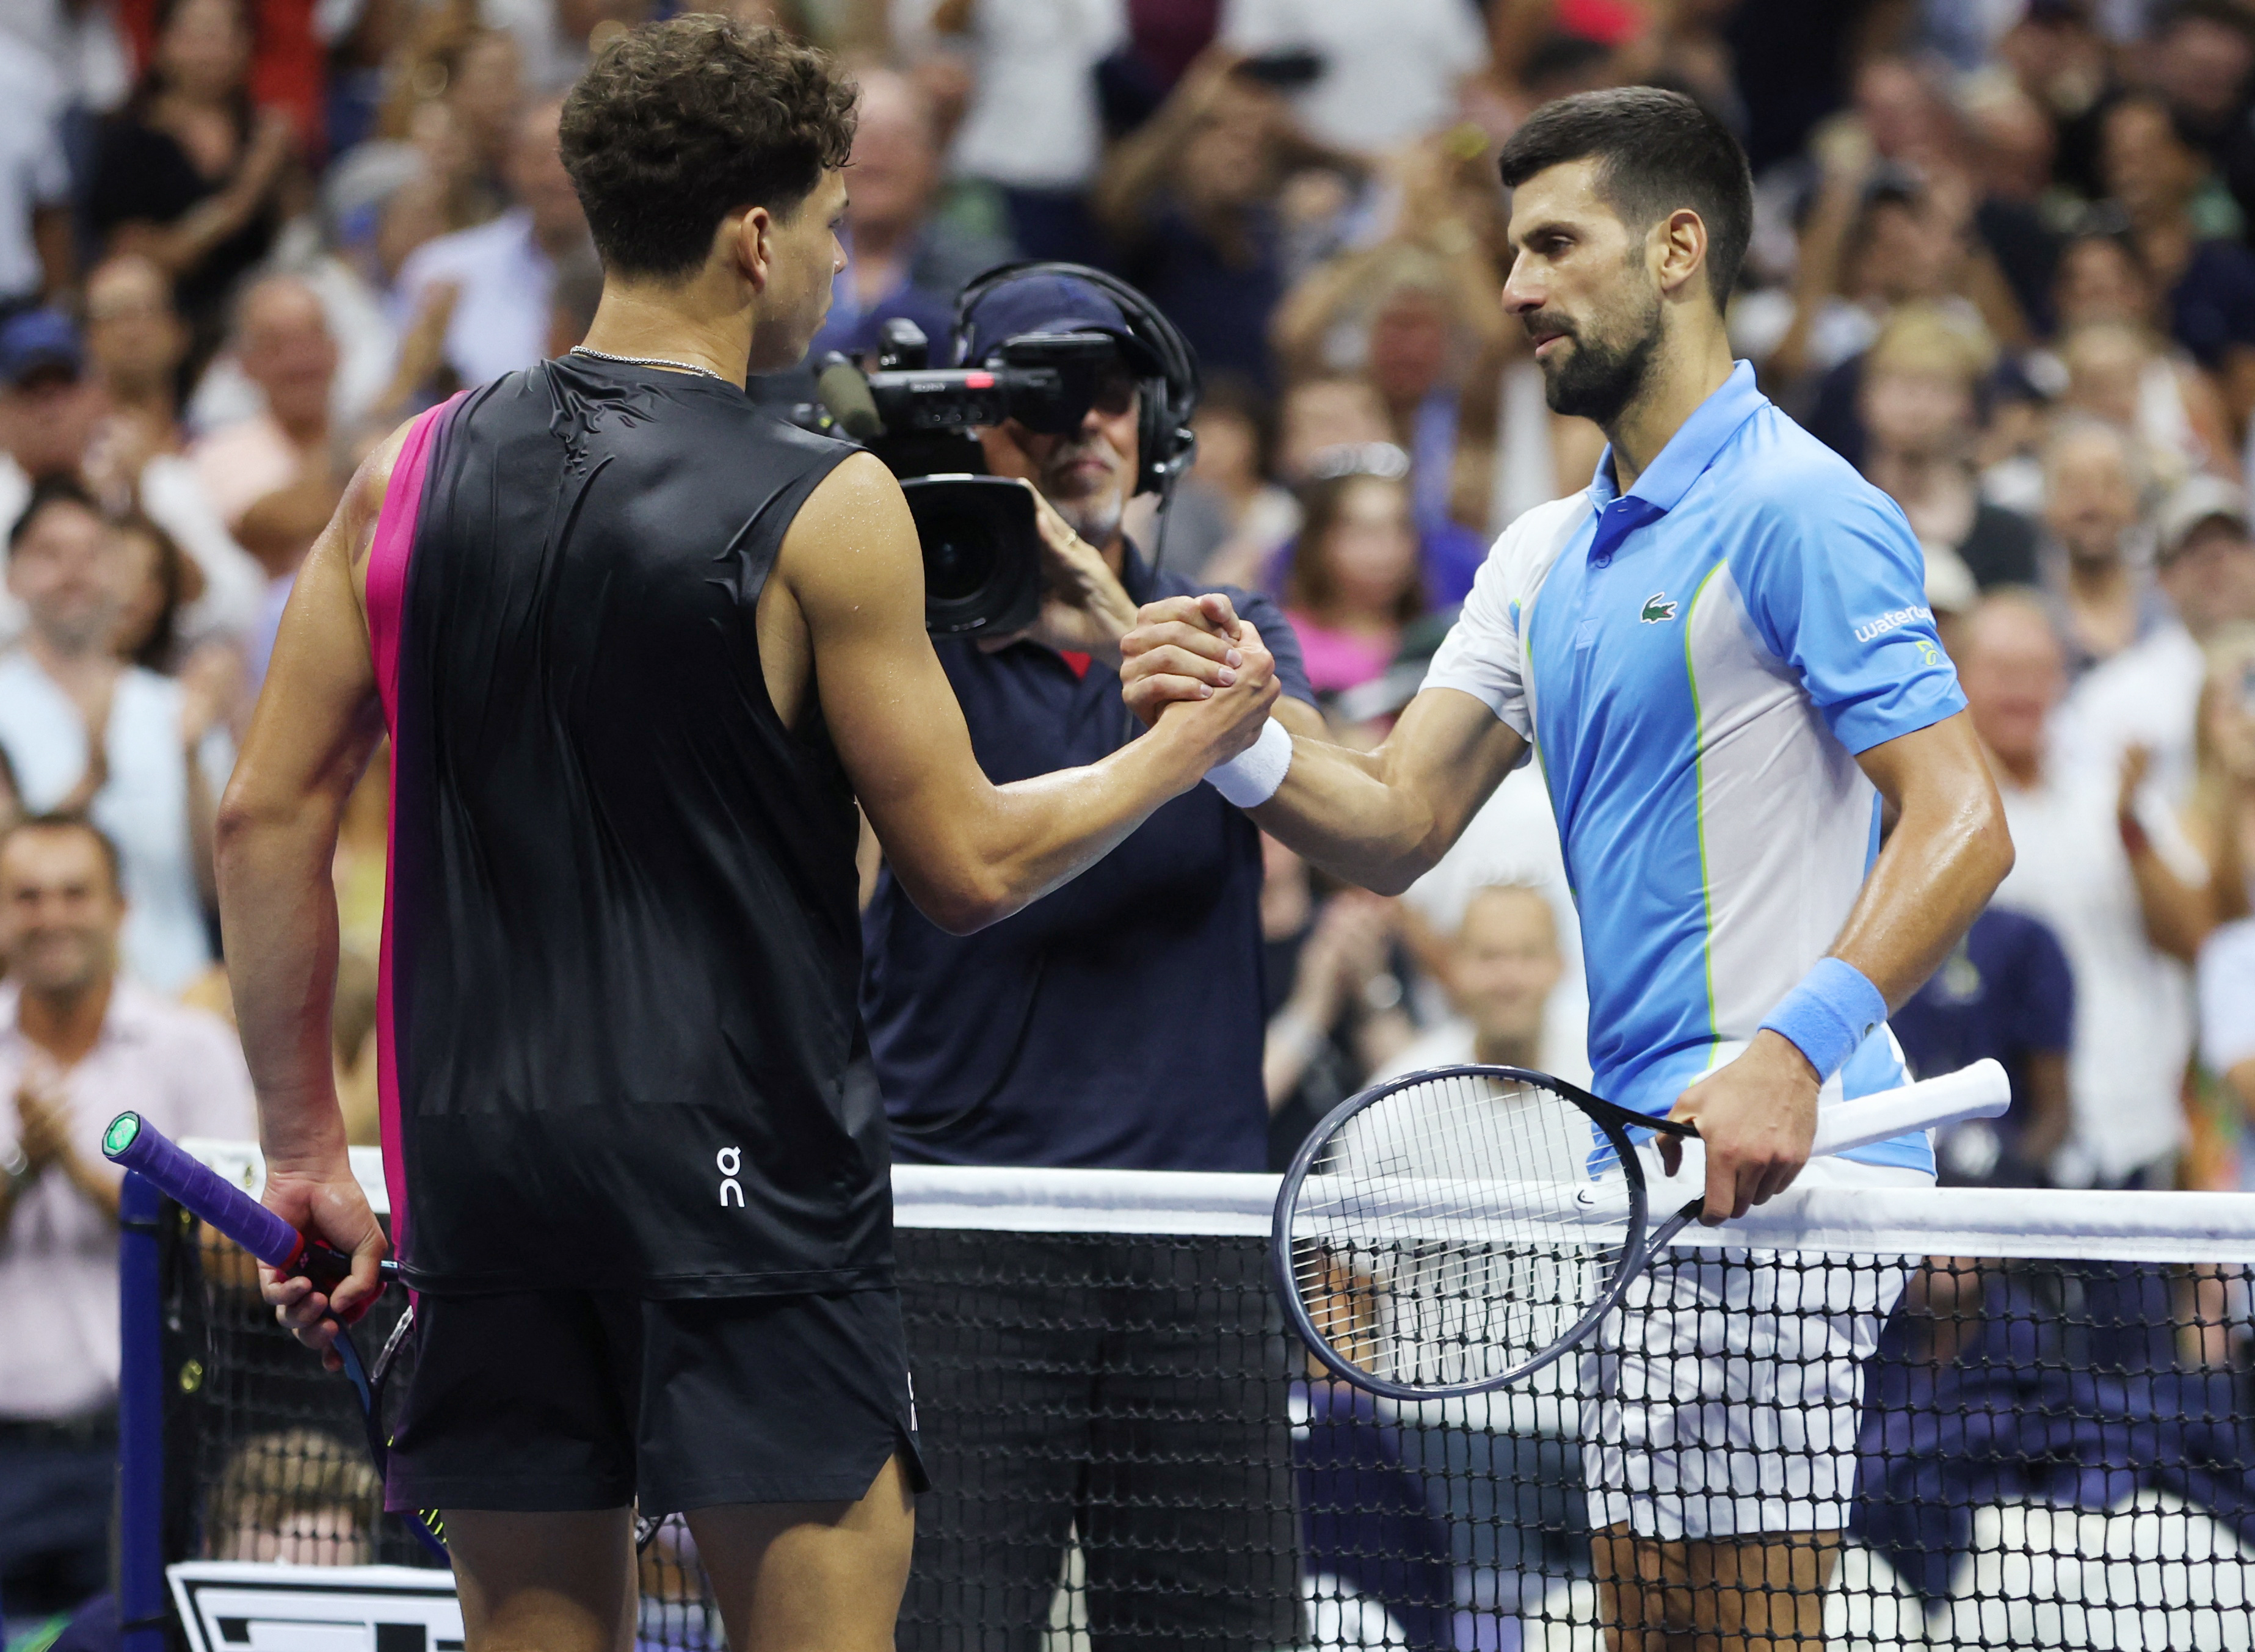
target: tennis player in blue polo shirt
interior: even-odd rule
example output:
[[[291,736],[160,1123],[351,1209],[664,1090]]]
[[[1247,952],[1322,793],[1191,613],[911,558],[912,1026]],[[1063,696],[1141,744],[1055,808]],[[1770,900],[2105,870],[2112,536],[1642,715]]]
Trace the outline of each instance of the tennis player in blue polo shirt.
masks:
[[[1767,401],[1730,350],[1721,310],[1750,234],[1747,164],[1720,122],[1677,94],[1630,88],[1564,99],[1535,114],[1502,150],[1516,257],[1502,298],[1534,339],[1551,408],[1598,421],[1611,441],[1589,488],[1521,517],[1496,544],[1419,695],[1379,750],[1359,754],[1270,726],[1258,745],[1207,778],[1310,861],[1379,891],[1399,891],[1441,857],[1506,772],[1534,752],[1542,761],[1584,930],[1596,1090],[1643,1112],[1697,1118],[1706,1143],[1709,1220],[1741,1214],[1802,1176],[1820,1104],[1906,1082],[1886,1018],[1945,957],[2012,861],[2001,809],[1922,595],[1922,555],[1898,508]],[[1584,1455],[1603,1614],[1615,1648],[1823,1642],[1822,1601],[1852,1493],[1860,1368],[1901,1285],[1867,1269],[1793,1273],[1744,1251],[1685,1253],[1637,1281],[1587,1364]],[[1235,617],[1212,595],[1149,605],[1123,646],[1125,693],[1141,714],[1212,682]],[[1922,1134],[1809,1167],[1806,1179],[1850,1186],[1924,1184],[1934,1164]]]

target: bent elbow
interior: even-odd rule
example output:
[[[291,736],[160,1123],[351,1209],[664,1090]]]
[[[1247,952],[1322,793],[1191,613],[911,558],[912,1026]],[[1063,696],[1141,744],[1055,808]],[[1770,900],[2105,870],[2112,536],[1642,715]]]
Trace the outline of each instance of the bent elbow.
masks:
[[[976,869],[956,877],[921,881],[910,886],[910,897],[925,917],[945,933],[959,937],[970,935],[1008,916],[1022,904],[1000,877],[985,869]]]
[[[1978,829],[1978,838],[1992,894],[2015,865],[2017,852],[2000,802],[1992,800]]]

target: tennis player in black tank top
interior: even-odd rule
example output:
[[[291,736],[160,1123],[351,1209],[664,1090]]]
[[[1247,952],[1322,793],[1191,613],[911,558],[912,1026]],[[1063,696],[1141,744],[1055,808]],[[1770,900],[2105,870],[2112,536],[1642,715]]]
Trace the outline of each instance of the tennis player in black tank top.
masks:
[[[901,884],[936,921],[963,931],[995,920],[1074,875],[1258,735],[1276,694],[1270,658],[1248,629],[1233,679],[1099,765],[997,788],[986,781],[924,626],[920,559],[903,499],[878,462],[777,424],[742,395],[743,375],[791,365],[819,327],[837,270],[853,94],[818,52],[713,17],[637,28],[608,47],[566,101],[561,144],[608,271],[603,301],[582,352],[483,386],[395,434],[364,466],[298,578],[262,700],[221,814],[222,914],[242,1035],[259,1093],[270,1207],[355,1255],[332,1304],[299,1280],[264,1281],[283,1322],[325,1347],[321,1314],[366,1300],[386,1243],[349,1171],[327,1051],[337,936],[330,866],[341,805],[384,728],[393,734],[393,859],[383,972],[388,1175],[421,1339],[387,1495],[444,1510],[472,1651],[613,1652],[633,1639],[629,1512],[686,1511],[735,1648],[888,1648],[910,1555],[917,1468],[892,1266],[883,1113],[846,1080],[859,1040],[854,855],[857,799]],[[1050,550],[1065,564],[1096,554],[1051,522]],[[1062,600],[1043,634],[1081,647]]]

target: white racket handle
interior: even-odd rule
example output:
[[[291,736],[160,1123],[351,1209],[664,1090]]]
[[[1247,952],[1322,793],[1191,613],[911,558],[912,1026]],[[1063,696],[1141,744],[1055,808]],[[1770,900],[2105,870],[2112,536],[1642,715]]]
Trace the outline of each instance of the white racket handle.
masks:
[[[1987,1058],[1960,1070],[1917,1083],[1820,1106],[1811,1157],[1835,1155],[1885,1141],[1914,1130],[1946,1126],[1970,1119],[1999,1117],[2010,1108],[2011,1094],[2008,1075],[1998,1061]]]

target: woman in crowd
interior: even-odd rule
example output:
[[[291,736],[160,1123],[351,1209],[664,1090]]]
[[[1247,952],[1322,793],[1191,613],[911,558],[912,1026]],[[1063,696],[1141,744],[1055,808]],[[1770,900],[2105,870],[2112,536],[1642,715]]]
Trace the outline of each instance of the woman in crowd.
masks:
[[[2052,293],[2058,325],[2058,353],[2039,352],[2030,360],[2030,374],[2046,391],[2090,402],[2094,396],[2111,399],[2113,415],[2138,432],[2149,451],[2175,457],[2175,466],[2226,472],[2233,451],[2230,416],[2211,379],[2158,326],[2159,294],[2136,244],[2125,235],[2095,227],[2072,238],[2062,252]],[[2132,366],[2117,368],[2115,359],[2125,354],[2120,334],[2085,331],[2103,327],[2125,329],[2145,346]]]
[[[2004,583],[2036,583],[2036,532],[2027,519],[1980,498],[1971,467],[1979,383],[1993,361],[1993,346],[1974,325],[1940,306],[1911,303],[1897,308],[1866,355],[1858,387],[1858,412],[1865,433],[1864,473],[1902,508],[1922,545],[1955,551],[1983,589]]]
[[[103,130],[88,204],[88,222],[111,249],[144,252],[174,279],[176,302],[196,334],[198,363],[217,346],[225,302],[238,278],[267,256],[292,202],[299,179],[295,139],[286,115],[254,107],[247,85],[253,32],[242,0],[168,0],[159,15],[154,57],[131,98]]]
[[[1345,450],[1361,467],[1317,474],[1302,491],[1303,528],[1283,590],[1286,611],[1302,643],[1310,682],[1319,695],[1332,696],[1380,676],[1394,661],[1404,626],[1424,612],[1427,604],[1419,564],[1419,543],[1404,456],[1391,447]]]
[[[1275,437],[1267,399],[1249,380],[1224,374],[1209,382],[1191,422],[1198,436],[1196,463],[1174,500],[1167,542],[1170,566],[1206,570],[1204,577],[1218,584],[1255,584],[1268,558],[1297,528],[1299,510],[1289,492],[1271,480]]]

